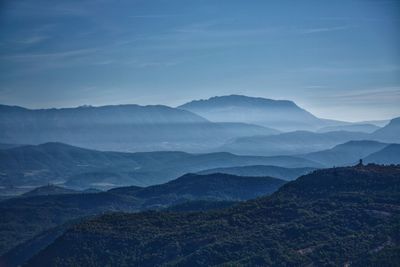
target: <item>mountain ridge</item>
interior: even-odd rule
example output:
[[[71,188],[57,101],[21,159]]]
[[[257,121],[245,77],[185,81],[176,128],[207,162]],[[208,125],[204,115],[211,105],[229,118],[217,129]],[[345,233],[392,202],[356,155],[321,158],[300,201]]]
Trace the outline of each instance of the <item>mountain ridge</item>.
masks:
[[[134,214],[118,213],[101,216],[81,223],[73,227],[28,262],[27,266],[48,265],[58,262],[64,265],[106,264],[152,266],[161,266],[167,264],[181,266],[215,266],[228,265],[251,266],[274,266],[278,265],[299,266],[343,266],[350,262],[354,266],[361,266],[364,258],[373,256],[388,249],[396,249],[400,245],[398,232],[400,213],[398,209],[400,192],[400,166],[381,166],[372,164],[365,166],[335,168],[316,171],[284,185],[272,195],[245,202],[224,210],[192,213],[156,212],[147,212]],[[390,260],[394,265],[397,257]],[[378,259],[377,266],[381,266]]]
[[[13,198],[0,202],[0,250],[0,255],[25,241],[29,241],[33,237],[53,227],[57,227],[69,221],[106,212],[113,212],[117,211],[134,212],[151,209],[162,209],[189,201],[205,200],[210,201],[236,201],[254,198],[274,192],[287,181],[270,177],[246,177],[223,174],[215,174],[205,175],[187,174],[167,183],[146,187],[122,187],[99,193],[81,193],[50,195],[39,195]]]
[[[328,167],[348,165],[352,165],[356,163],[360,159],[362,159],[386,147],[390,144],[369,140],[361,140],[357,141],[349,141],[345,143],[337,145],[333,148],[316,152],[309,153],[301,156],[311,160],[315,160],[320,163]],[[379,161],[374,163],[380,163]]]
[[[289,156],[270,157],[254,156],[240,156],[225,152],[198,154],[193,154],[182,152],[163,151],[159,152],[138,152],[134,153],[99,151],[81,148],[59,143],[48,143],[36,146],[24,146],[8,149],[0,150],[0,170],[3,174],[0,181],[0,186],[37,186],[49,184],[57,184],[80,190],[87,188],[107,189],[125,185],[147,186],[166,182],[189,172],[196,172],[206,169],[222,167],[253,165],[275,165],[285,167],[317,167],[322,165],[306,159]]]
[[[12,107],[4,105],[0,106],[0,142],[14,144],[38,144],[48,142],[61,142],[83,147],[103,150],[126,151],[183,150],[193,152],[202,152],[234,137],[258,134],[276,134],[277,130],[247,123],[213,123],[198,115],[188,111],[161,105],[142,106],[133,104],[131,105],[114,105],[106,106],[32,110],[19,107]]]
[[[241,95],[228,95],[226,96],[218,96],[200,100],[194,100],[177,107],[186,110],[187,110],[213,121],[249,122],[260,125],[274,128],[282,131],[301,130],[308,130],[315,129],[334,124],[343,124],[346,122],[338,122],[321,119],[289,100],[276,100],[259,97],[253,97]]]

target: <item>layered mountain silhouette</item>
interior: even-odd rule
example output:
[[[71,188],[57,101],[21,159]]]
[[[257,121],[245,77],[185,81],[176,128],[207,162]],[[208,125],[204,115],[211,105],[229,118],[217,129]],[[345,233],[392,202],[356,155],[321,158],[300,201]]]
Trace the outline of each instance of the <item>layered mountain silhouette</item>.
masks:
[[[312,152],[329,148],[351,140],[373,140],[390,143],[400,142],[399,119],[394,119],[387,125],[380,129],[371,124],[356,124],[320,119],[289,101],[231,95],[190,102],[177,108],[158,105],[154,106],[124,105],[95,107],[87,106],[75,108],[49,109],[32,110],[14,106],[0,105],[0,150],[24,144],[39,144],[47,142],[61,142],[91,149],[128,152],[145,151],[183,151],[193,153],[203,153],[215,151],[226,151],[241,154],[272,155],[287,155]],[[273,128],[296,131],[288,133],[281,133]],[[320,133],[315,133],[308,131],[298,131],[302,129],[315,130],[319,129]],[[268,143],[273,139],[273,144]]]
[[[87,188],[109,189],[113,187],[130,185],[145,186],[164,183],[189,172],[196,172],[207,169],[223,167],[254,165],[272,165],[284,167],[320,167],[320,164],[300,157],[284,156],[271,157],[253,156],[240,156],[228,153],[191,154],[182,152],[153,152],[131,153],[95,151],[58,143],[48,143],[36,146],[24,146],[0,150],[0,185],[5,187],[26,186],[41,186],[49,183],[62,185],[72,188],[81,190]]]
[[[350,141],[369,140],[374,140],[379,142],[392,143],[400,143],[400,118],[395,118],[383,127],[371,133],[362,132],[346,131],[313,132],[307,131],[296,131],[267,136],[255,136],[241,137],[231,140],[218,149],[220,150],[240,154],[272,156],[273,155],[291,155],[315,152],[332,148],[337,145]]]
[[[309,112],[301,108],[291,101],[285,100],[277,100],[239,95],[231,95],[227,96],[220,96],[214,97],[204,100],[196,100],[177,107],[195,113],[211,121],[220,122],[245,122],[270,127],[284,131],[305,130],[314,130],[325,126],[343,124],[343,122],[332,121],[320,119]]]
[[[198,172],[200,174],[224,173],[229,174],[243,176],[254,176],[258,177],[269,176],[279,178],[285,180],[292,180],[297,178],[302,175],[309,173],[317,169],[315,168],[287,168],[275,166],[257,165],[251,166],[243,166],[223,168],[217,168],[205,170]]]
[[[367,133],[342,131],[334,132],[318,133],[307,131],[295,131],[291,132],[268,136],[258,136],[242,137],[235,139],[220,147],[220,150],[245,155],[262,155],[266,156],[279,155],[292,155],[313,152],[331,148],[336,145],[353,140],[364,140],[371,136]]]
[[[32,110],[19,107],[0,105],[0,142],[14,144],[38,144],[48,142],[62,142],[78,146],[103,150],[133,151],[175,150],[196,151],[204,151],[235,137],[259,134],[273,134],[279,131],[259,126],[242,123],[213,123],[193,113],[183,110],[160,105],[154,106],[125,105],[94,107],[87,106],[75,108],[49,109]]]
[[[255,198],[264,194],[269,194],[275,191],[286,182],[280,179],[268,177],[257,177],[241,176],[219,173],[213,173],[204,175],[194,174],[187,174],[174,180],[164,184],[151,186],[144,188],[132,187],[123,187],[109,190],[110,193],[116,193],[119,195],[132,195],[137,198],[147,200],[141,206],[147,208],[153,206],[168,206],[189,200],[195,200],[202,199],[238,201]]]
[[[389,144],[379,142],[375,141],[361,140],[363,141],[350,141],[336,146],[331,149],[326,150],[317,152],[310,153],[302,156],[303,157],[320,163],[328,167],[348,165],[353,165],[360,160],[378,151],[380,151],[389,145]],[[394,155],[391,160],[395,159],[397,161],[393,161],[390,163],[396,163],[400,158],[400,154],[397,154],[397,160]],[[381,163],[383,162],[371,160],[370,163]],[[386,155],[386,151],[381,153]]]
[[[379,129],[372,134],[372,135],[375,140],[380,140],[384,142],[393,143],[400,143],[400,117],[392,119],[386,126],[385,126],[380,129]]]
[[[98,214],[108,211],[137,211],[149,209],[158,209],[191,201],[205,200],[210,201],[236,201],[245,200],[272,193],[287,182],[279,179],[268,177],[244,177],[225,174],[216,174],[204,175],[188,174],[168,183],[144,188],[136,187],[117,188],[107,192],[86,194],[79,193],[52,195],[45,195],[11,199],[0,202],[0,248],[0,256],[20,244],[17,255],[28,255],[37,249],[30,246],[25,246],[24,241],[28,244],[37,243],[32,240],[38,234],[37,238],[43,238],[43,232],[73,220],[86,216]],[[2,257],[2,262],[7,261],[18,262],[27,256],[20,259],[11,251],[7,255]],[[39,244],[44,248],[47,244],[45,241]],[[24,246],[28,251],[19,249]]]
[[[371,154],[366,157],[365,156],[364,162],[370,163],[387,164],[400,164],[400,144],[392,144],[385,147],[381,150]]]
[[[329,126],[318,129],[317,132],[326,132],[339,131],[358,132],[372,133],[381,128],[382,127],[377,126],[373,124],[346,124],[348,125]]]
[[[317,171],[288,183],[272,195],[243,203],[226,210],[194,213],[149,212],[136,214],[118,213],[106,215],[82,222],[68,230],[60,237],[28,261],[27,266],[67,266],[108,265],[131,266],[163,266],[167,265],[188,266],[221,266],[225,265],[254,266],[344,266],[363,266],[372,261],[374,266],[394,266],[398,265],[399,240],[400,170],[399,166],[360,165],[356,167],[336,168]]]

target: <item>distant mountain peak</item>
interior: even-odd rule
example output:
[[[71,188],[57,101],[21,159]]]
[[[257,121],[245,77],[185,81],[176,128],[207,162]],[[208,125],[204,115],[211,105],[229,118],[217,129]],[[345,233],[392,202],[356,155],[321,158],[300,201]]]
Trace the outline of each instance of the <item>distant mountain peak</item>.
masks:
[[[232,94],[233,95],[217,96],[211,97],[207,99],[194,100],[178,107],[181,108],[190,106],[203,105],[205,102],[209,105],[252,105],[256,104],[263,105],[273,105],[278,106],[295,107],[299,108],[293,101],[287,100],[277,100],[266,98],[258,97],[254,97],[242,95]]]
[[[288,100],[277,100],[259,97],[253,97],[242,95],[227,95],[225,96],[217,96],[207,99],[195,100],[177,107],[179,108],[190,111],[203,117],[211,121],[218,122],[242,122],[250,123],[285,131],[290,131],[298,129],[302,129],[306,130],[315,129],[328,124],[325,120],[321,120],[292,101]]]

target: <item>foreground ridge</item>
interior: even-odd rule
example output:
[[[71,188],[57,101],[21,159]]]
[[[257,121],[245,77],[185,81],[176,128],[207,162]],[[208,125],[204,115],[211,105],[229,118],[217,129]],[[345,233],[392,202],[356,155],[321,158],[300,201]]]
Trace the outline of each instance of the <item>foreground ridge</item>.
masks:
[[[135,214],[118,213],[106,215],[79,224],[68,231],[30,261],[28,266],[114,265],[123,266],[159,266],[164,265],[191,266],[212,266],[228,264],[247,266],[303,266],[307,265],[320,266],[362,266],[365,262],[379,266],[395,266],[399,263],[400,217],[400,165],[385,166],[369,164],[365,166],[361,164],[357,166],[319,170],[288,183],[270,197],[262,197],[221,211],[190,213],[158,212],[147,212]]]

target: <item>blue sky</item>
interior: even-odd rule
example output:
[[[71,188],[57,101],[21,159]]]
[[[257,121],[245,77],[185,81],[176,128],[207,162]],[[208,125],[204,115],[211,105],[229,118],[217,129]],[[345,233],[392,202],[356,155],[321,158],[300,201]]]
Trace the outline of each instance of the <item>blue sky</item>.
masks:
[[[196,0],[171,0],[115,1],[107,0],[75,1],[7,0],[0,3],[0,103],[24,106],[34,108],[129,103],[178,105],[190,100],[228,94],[241,94],[278,99],[290,99],[320,117],[353,121],[391,118],[400,115],[400,1],[372,0],[357,1],[353,0],[278,1]]]

